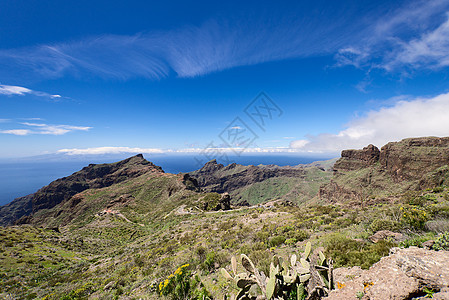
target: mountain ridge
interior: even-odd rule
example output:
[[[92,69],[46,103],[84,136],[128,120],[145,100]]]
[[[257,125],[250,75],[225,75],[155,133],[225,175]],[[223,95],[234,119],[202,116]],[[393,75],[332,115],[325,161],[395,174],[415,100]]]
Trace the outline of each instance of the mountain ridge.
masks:
[[[10,203],[0,207],[0,225],[11,224],[42,209],[49,209],[79,193],[90,188],[99,188],[109,186],[127,179],[137,177],[148,171],[164,172],[161,168],[144,159],[143,154],[139,154],[115,163],[107,164],[90,164],[82,169],[68,176],[58,179],[43,187],[34,193],[26,196],[17,198]]]
[[[343,150],[340,159],[333,165],[334,175],[330,182],[320,188],[319,197],[331,202],[344,202],[349,200],[373,197],[379,197],[378,201],[385,200],[389,197],[408,191],[413,191],[440,186],[449,183],[449,137],[423,137],[421,138],[410,138],[388,143],[379,150],[376,146],[370,145],[359,150]]]

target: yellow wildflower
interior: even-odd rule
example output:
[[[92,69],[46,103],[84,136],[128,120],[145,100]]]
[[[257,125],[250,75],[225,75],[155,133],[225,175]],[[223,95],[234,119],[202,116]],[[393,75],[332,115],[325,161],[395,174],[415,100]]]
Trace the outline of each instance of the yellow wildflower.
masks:
[[[375,284],[372,282],[365,282],[363,283],[364,287],[364,291],[365,290],[368,288],[369,288]]]
[[[346,285],[343,283],[337,282],[337,289],[341,289],[345,287]]]

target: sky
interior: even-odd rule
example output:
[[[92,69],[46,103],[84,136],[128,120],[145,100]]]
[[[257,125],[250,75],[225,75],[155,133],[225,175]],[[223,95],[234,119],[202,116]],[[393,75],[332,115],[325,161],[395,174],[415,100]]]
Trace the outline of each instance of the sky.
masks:
[[[449,136],[449,1],[366,1],[98,1],[0,0],[0,158],[22,157],[46,154],[91,155],[138,152],[152,154],[207,153],[257,154],[282,153],[316,156],[337,155],[343,149],[364,147],[370,143],[380,147],[389,142],[411,137],[430,136]]]

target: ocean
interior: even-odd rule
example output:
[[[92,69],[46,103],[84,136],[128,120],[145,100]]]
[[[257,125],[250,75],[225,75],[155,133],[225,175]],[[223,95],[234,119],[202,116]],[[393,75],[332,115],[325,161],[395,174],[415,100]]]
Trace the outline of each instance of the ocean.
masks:
[[[48,161],[41,158],[34,161],[30,159],[23,161],[17,160],[13,162],[0,162],[0,205],[6,204],[18,197],[24,196],[33,193],[42,187],[57,179],[70,175],[91,163],[108,163],[121,160],[127,157],[89,158],[64,159],[59,161],[52,160]],[[184,155],[144,155],[146,159],[163,168],[164,172],[171,173],[188,172],[199,169],[210,158],[205,158],[200,156]],[[290,155],[242,155],[240,156],[229,156],[226,162],[217,157],[217,161],[226,165],[233,162],[245,165],[273,164],[281,166],[304,164],[319,160],[325,160],[331,158],[323,158],[301,157]]]

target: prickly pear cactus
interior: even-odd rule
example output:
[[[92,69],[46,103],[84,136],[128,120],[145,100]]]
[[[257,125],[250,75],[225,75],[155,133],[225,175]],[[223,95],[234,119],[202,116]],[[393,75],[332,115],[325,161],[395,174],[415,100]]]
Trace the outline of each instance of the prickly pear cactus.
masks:
[[[321,250],[315,264],[310,260],[311,248],[311,243],[307,242],[304,251],[299,258],[295,253],[287,261],[278,256],[274,256],[271,264],[268,276],[258,270],[250,259],[246,255],[242,254],[240,258],[242,265],[246,272],[242,273],[237,273],[237,259],[232,256],[231,263],[232,275],[222,267],[221,271],[222,275],[230,281],[234,281],[237,286],[240,290],[234,300],[276,300],[281,299],[285,300],[290,299],[292,295],[296,294],[297,300],[312,299],[319,299],[323,296],[326,296],[333,287],[332,271],[333,271],[331,258],[327,260]],[[258,286],[261,293],[260,295],[254,295],[249,292],[253,286]],[[313,286],[311,286],[311,277],[315,278],[314,282],[318,282]]]

